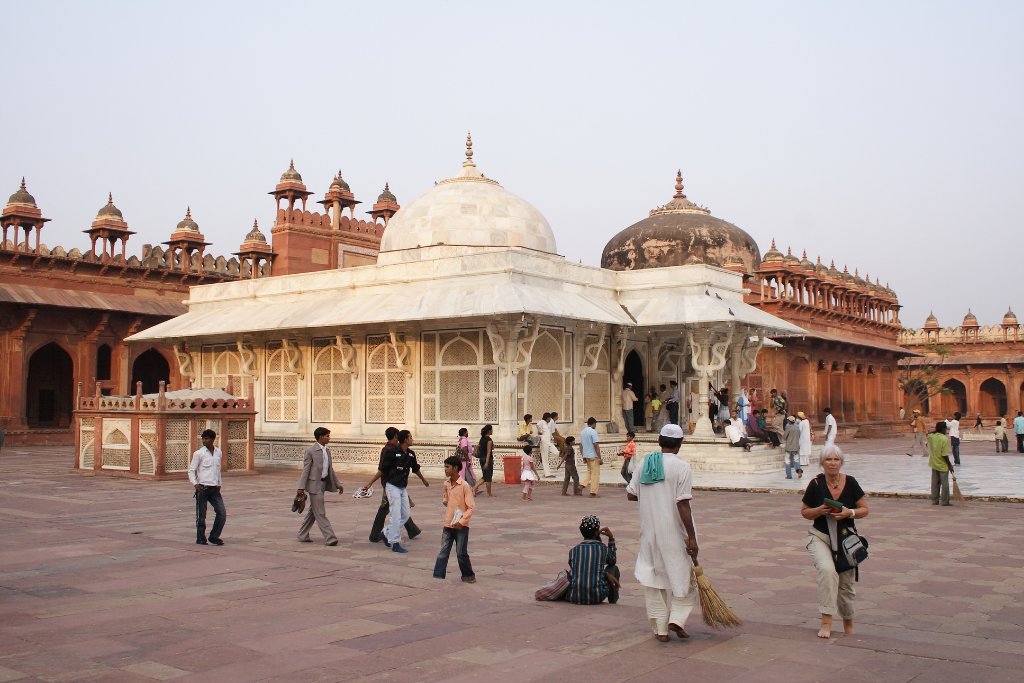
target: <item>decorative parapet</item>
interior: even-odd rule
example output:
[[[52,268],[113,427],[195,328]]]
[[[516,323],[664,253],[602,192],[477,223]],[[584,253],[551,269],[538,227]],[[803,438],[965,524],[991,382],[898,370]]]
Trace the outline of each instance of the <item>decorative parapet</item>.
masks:
[[[83,397],[81,382],[75,412],[76,438],[75,469],[83,473],[150,479],[185,479],[192,454],[200,445],[200,434],[206,429],[213,429],[218,435],[216,445],[223,453],[222,469],[227,472],[254,473],[254,431],[256,410],[252,396],[241,398],[225,394],[212,396],[199,391],[185,390],[168,394],[162,381],[156,395],[142,395],[140,381],[134,396],[102,396],[98,384],[94,395]]]
[[[905,328],[899,332],[898,344],[905,346],[940,345],[950,345],[968,343],[1002,343],[1007,341],[1021,339],[1021,325],[1002,325],[994,324],[976,328],[972,327],[965,328],[960,326],[939,328]]]

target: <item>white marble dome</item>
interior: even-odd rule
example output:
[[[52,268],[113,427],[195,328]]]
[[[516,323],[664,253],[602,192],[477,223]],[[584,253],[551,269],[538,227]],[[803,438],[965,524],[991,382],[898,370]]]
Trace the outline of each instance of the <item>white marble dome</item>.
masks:
[[[460,173],[454,177],[438,182],[434,187],[399,210],[390,220],[382,236],[381,251],[388,252],[440,245],[482,247],[523,247],[553,254],[557,253],[556,241],[548,222],[540,212],[528,202],[503,188],[498,182],[483,176],[472,160],[472,142],[467,139],[467,158]]]

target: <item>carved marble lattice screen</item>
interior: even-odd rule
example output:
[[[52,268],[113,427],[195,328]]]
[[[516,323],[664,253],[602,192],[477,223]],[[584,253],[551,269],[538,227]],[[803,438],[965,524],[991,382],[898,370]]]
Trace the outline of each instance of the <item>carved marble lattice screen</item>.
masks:
[[[128,470],[130,466],[130,447],[131,419],[121,418],[105,418],[102,425],[101,458],[101,467],[105,469]]]
[[[588,370],[584,383],[583,410],[585,414],[584,418],[594,417],[600,421],[610,420],[611,408],[611,382],[608,351],[608,342],[606,341],[598,355],[597,369]],[[587,336],[583,345],[595,344],[598,340],[598,336]]]
[[[226,448],[227,470],[232,471],[246,469],[248,457],[248,432],[249,422],[245,420],[228,420],[228,433],[222,443],[226,442]]]
[[[165,431],[165,472],[186,471],[190,463],[191,456],[190,423],[187,418],[173,418],[167,420]]]
[[[573,417],[572,407],[573,379],[572,365],[573,347],[572,334],[559,328],[543,328],[533,347],[531,362],[525,389],[525,412],[538,416],[553,410],[559,413],[559,421],[571,421]]]
[[[155,474],[156,464],[156,420],[152,419],[143,419],[139,421],[139,474]]]
[[[93,418],[86,418],[82,417],[80,421],[80,438],[81,448],[79,456],[80,460],[80,467],[83,469],[94,469],[94,436],[95,424]]]
[[[266,367],[265,402],[264,420],[276,422],[296,422],[298,418],[298,376],[288,369],[286,353],[279,342],[271,342],[266,345],[267,358]]]
[[[241,371],[242,365],[240,357],[236,349],[229,346],[217,345],[215,346],[203,346],[201,353],[201,387],[224,389],[227,385],[230,376],[235,395],[243,395],[248,382]]]
[[[317,422],[352,423],[352,374],[343,370],[342,354],[332,339],[313,340],[313,369],[311,407],[312,421]]]
[[[398,367],[397,355],[387,336],[367,336],[366,385],[366,422],[371,423],[382,423],[401,424],[405,422],[406,404],[406,373]]]
[[[464,330],[457,332],[426,332],[422,334],[421,357],[423,382],[421,393],[423,422],[435,422],[483,423],[497,421],[497,403],[498,377],[489,343],[483,330]]]

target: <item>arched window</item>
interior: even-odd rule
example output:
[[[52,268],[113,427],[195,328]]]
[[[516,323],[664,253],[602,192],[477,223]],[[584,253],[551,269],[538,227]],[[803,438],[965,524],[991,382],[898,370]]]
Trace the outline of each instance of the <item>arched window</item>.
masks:
[[[298,378],[296,374],[288,369],[287,356],[280,342],[273,342],[266,345],[267,359],[265,400],[265,412],[264,419],[269,422],[296,422],[298,418],[297,412],[298,400]]]
[[[944,416],[950,416],[955,412],[959,412],[963,415],[967,414],[968,410],[967,393],[965,385],[960,381],[956,379],[948,379],[942,384],[944,391],[941,400],[941,411]]]
[[[352,419],[352,374],[343,369],[342,354],[334,340],[315,340],[313,346],[312,421],[320,422],[350,423]]]
[[[611,385],[608,350],[608,343],[607,339],[598,353],[596,370],[588,370],[584,382],[583,411],[587,417],[593,416],[600,421],[611,420],[611,414]],[[584,347],[597,343],[599,337],[592,335],[587,337],[584,342]],[[565,420],[570,418],[560,414],[560,419]]]
[[[538,416],[545,412],[558,411],[562,420],[572,420],[572,335],[559,328],[542,328],[540,335],[534,344],[525,389],[525,396],[520,395],[520,414],[531,413]]]
[[[34,352],[29,360],[27,382],[25,387],[26,403],[26,420],[30,427],[62,428],[70,425],[73,407],[73,360],[57,343],[49,343]]]
[[[223,389],[227,387],[230,378],[234,395],[244,395],[246,384],[245,378],[242,374],[242,363],[236,348],[224,345],[215,345],[213,346],[203,346],[201,354],[201,386],[205,388],[216,388]]]
[[[366,384],[366,422],[373,423],[403,424],[406,419],[406,372],[398,367],[397,356],[388,336],[381,335],[367,337]]]
[[[1007,409],[1007,395],[1005,386],[1000,380],[993,378],[988,378],[980,386],[978,411],[984,416],[1002,416],[1006,415]]]
[[[498,417],[497,405],[498,375],[490,345],[483,330],[462,330],[458,332],[426,332],[421,335],[422,391],[423,421],[472,423],[495,422]]]

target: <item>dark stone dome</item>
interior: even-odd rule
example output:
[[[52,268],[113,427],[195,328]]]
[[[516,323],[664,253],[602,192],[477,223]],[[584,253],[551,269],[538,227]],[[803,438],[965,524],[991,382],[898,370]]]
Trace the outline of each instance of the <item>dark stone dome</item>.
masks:
[[[613,270],[632,270],[701,263],[724,268],[728,261],[740,261],[746,273],[755,273],[760,263],[760,251],[754,239],[739,227],[711,215],[708,209],[692,203],[684,194],[681,173],[676,174],[676,193],[669,203],[650,212],[648,217],[628,227],[613,237],[606,245],[602,253],[601,266]]]
[[[37,207],[35,198],[27,191],[25,178],[22,178],[21,184],[19,189],[9,197],[8,204],[29,206],[32,207]]]

